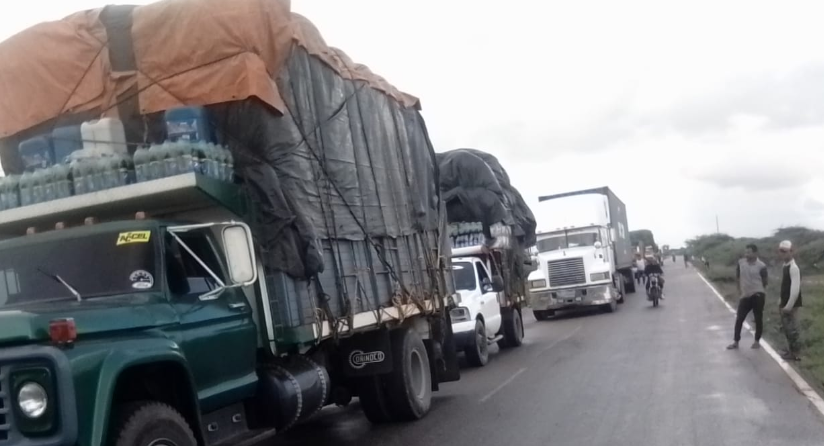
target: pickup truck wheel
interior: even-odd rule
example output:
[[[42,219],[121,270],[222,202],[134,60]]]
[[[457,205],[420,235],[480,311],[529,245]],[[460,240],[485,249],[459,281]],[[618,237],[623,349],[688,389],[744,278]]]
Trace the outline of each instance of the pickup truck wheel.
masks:
[[[499,347],[504,348],[512,348],[521,346],[523,344],[524,332],[522,317],[519,310],[516,308],[512,308],[508,316],[504,318],[503,331],[503,339],[498,342]]]
[[[361,407],[367,419],[374,424],[386,423],[392,421],[392,413],[391,413],[383,376],[378,375],[361,378],[358,382],[358,394]]]
[[[407,327],[393,331],[391,335],[393,372],[385,377],[389,408],[394,421],[413,421],[423,418],[428,412],[431,406],[432,390],[432,381],[429,360],[425,345],[417,332]]]
[[[197,446],[197,442],[189,425],[180,413],[170,406],[162,403],[152,402],[141,402],[128,405],[118,410],[119,419],[113,432],[115,446]]]
[[[475,367],[481,367],[487,364],[489,357],[488,344],[486,334],[485,324],[481,320],[477,320],[476,323],[473,337],[469,344],[466,348],[465,352],[468,362]]]

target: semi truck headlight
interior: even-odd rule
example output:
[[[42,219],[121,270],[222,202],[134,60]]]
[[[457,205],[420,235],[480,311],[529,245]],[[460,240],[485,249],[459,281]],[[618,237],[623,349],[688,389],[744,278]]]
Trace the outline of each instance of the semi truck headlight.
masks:
[[[594,282],[597,281],[609,280],[610,278],[610,273],[608,272],[604,272],[600,273],[594,273],[590,274],[590,280]]]
[[[541,280],[536,280],[530,281],[530,289],[546,288],[547,284],[545,279],[539,279]]]
[[[17,403],[22,414],[31,419],[38,419],[45,413],[48,407],[48,395],[44,387],[37,383],[33,382],[26,382],[19,389],[17,397]]]

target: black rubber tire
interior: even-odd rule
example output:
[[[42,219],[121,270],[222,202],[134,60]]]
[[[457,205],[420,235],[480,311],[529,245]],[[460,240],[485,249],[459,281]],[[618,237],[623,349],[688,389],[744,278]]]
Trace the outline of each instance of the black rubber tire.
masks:
[[[659,301],[660,297],[659,292],[652,292],[652,297],[653,307],[658,307],[659,305]]]
[[[629,273],[625,276],[630,280],[626,281],[625,279],[625,290],[627,294],[635,293],[636,291],[636,282],[633,276],[632,277],[632,273]]]
[[[604,312],[608,313],[612,313],[616,311],[617,309],[617,302],[613,300],[609,303],[602,306]]]
[[[364,414],[369,421],[374,424],[379,424],[391,422],[393,420],[384,380],[385,375],[378,375],[360,378],[358,382],[358,394],[361,407]]]
[[[170,406],[162,403],[148,401],[129,404],[117,410],[117,420],[112,433],[112,444],[116,446],[197,446],[197,442],[190,426],[180,413]]]
[[[465,349],[466,358],[470,365],[474,367],[483,367],[488,363],[489,357],[489,352],[485,326],[482,320],[478,319],[475,326],[474,336]]]
[[[518,308],[513,308],[507,312],[507,316],[503,320],[503,339],[497,342],[500,348],[515,348],[519,347],[523,344],[524,330],[522,316]]]
[[[429,360],[425,345],[418,333],[410,328],[401,328],[391,332],[393,372],[386,376],[386,386],[389,408],[395,421],[414,421],[422,418],[430,411],[432,395],[432,378]]]

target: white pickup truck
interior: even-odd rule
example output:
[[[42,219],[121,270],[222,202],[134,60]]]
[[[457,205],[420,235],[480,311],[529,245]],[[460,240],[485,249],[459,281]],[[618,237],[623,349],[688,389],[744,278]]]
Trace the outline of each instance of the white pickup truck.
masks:
[[[452,328],[457,349],[463,350],[470,365],[478,367],[486,365],[489,359],[489,345],[496,342],[502,348],[517,347],[522,345],[524,332],[521,309],[526,300],[524,294],[519,291],[520,287],[506,284],[512,282],[512,273],[507,266],[511,253],[504,250],[489,250],[482,246],[474,246],[453,249],[452,266],[455,283],[459,298],[458,306],[451,311]]]

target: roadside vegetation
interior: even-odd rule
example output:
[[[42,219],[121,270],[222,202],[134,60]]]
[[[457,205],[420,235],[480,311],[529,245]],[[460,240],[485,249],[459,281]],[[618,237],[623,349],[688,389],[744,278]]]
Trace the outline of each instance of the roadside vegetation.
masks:
[[[735,274],[735,264],[743,255],[746,245],[755,244],[759,249],[759,257],[768,265],[770,278],[764,315],[764,337],[777,349],[782,350],[787,347],[786,340],[781,332],[778,303],[782,263],[778,258],[777,247],[780,241],[787,239],[793,241],[796,260],[802,272],[803,307],[799,314],[799,326],[803,348],[802,359],[797,368],[819,391],[824,390],[824,232],[801,227],[788,227],[777,230],[772,236],[763,238],[736,238],[723,234],[706,235],[697,237],[687,242],[687,250],[695,259],[694,266],[703,272],[735,309],[739,297]],[[703,256],[710,262],[708,270],[700,261]]]

